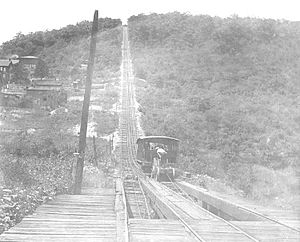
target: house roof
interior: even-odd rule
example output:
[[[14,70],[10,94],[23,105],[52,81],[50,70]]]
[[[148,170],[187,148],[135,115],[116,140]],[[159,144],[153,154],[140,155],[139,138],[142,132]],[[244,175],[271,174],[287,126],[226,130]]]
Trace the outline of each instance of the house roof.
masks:
[[[136,143],[145,142],[145,141],[152,142],[165,143],[174,142],[178,142],[181,140],[172,137],[162,136],[144,136],[146,137],[142,137],[138,138]]]
[[[10,65],[11,61],[8,59],[0,59],[0,66],[3,67],[8,67]]]

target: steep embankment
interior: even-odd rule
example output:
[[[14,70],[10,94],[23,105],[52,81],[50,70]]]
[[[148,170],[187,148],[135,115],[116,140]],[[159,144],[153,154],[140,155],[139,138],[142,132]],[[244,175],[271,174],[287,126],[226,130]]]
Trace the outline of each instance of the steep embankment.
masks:
[[[21,33],[18,33],[15,38],[2,44],[0,51],[0,56],[5,57],[9,57],[14,54],[21,56],[37,56],[44,60],[53,75],[62,78],[80,78],[85,74],[80,67],[88,58],[89,44],[89,38],[91,30],[91,22],[87,21],[83,21],[74,25],[69,25],[61,29],[42,32],[42,31],[32,33],[25,35]],[[120,50],[115,46],[119,46],[122,37],[118,28],[121,24],[120,19],[100,18],[99,21],[99,27],[98,42],[96,58],[96,72],[99,76],[109,71],[118,71],[120,60]]]
[[[33,212],[38,205],[52,198],[56,194],[70,192],[72,185],[72,168],[76,159],[74,153],[77,149],[78,137],[71,132],[80,122],[83,92],[73,92],[70,87],[67,92],[77,97],[69,100],[65,107],[52,112],[43,110],[36,106],[32,109],[14,108],[1,107],[0,123],[2,129],[6,124],[20,131],[16,133],[1,133],[0,142],[0,232],[16,224],[26,215]],[[60,30],[33,33],[28,35],[19,35],[14,39],[4,44],[2,50],[2,55],[8,56],[12,54],[25,55],[35,55],[42,58],[56,77],[60,77],[64,84],[70,79],[82,78],[86,72],[80,66],[84,60],[88,59],[90,23],[86,21],[75,26],[70,25]],[[102,19],[98,20],[105,26],[98,35],[96,59],[94,77],[109,80],[113,77],[119,76],[119,68],[121,60],[121,44],[122,36],[120,20]],[[97,119],[98,123],[95,131],[98,136],[106,135],[114,131],[117,126],[117,116],[108,110],[118,99],[116,91],[112,85],[105,90],[96,90],[92,93],[91,108],[89,120]],[[105,151],[108,144],[106,140],[96,139],[99,166],[104,164],[108,155]],[[87,142],[85,159],[87,163],[93,161],[94,157],[91,137]],[[100,110],[92,110],[96,104],[101,104]],[[102,92],[97,96],[97,92]]]
[[[129,32],[136,77],[147,80],[147,87],[139,89],[139,101],[142,106],[144,131],[149,134],[174,136],[182,140],[180,162],[185,169],[219,178],[243,190],[249,197],[265,200],[276,198],[281,205],[294,199],[293,195],[299,191],[295,171],[299,169],[300,147],[300,84],[299,80],[300,56],[300,24],[295,22],[233,17],[225,19],[207,16],[193,16],[176,13],[132,16],[129,20]],[[137,85],[142,84],[141,80],[137,80]]]

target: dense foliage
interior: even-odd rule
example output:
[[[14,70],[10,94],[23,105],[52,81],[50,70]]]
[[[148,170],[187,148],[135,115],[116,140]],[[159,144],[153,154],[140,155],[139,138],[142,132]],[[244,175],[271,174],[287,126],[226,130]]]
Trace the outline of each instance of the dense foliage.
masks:
[[[61,106],[59,93],[50,99],[54,101],[50,105],[51,112],[43,110],[37,104],[33,105],[30,97],[21,100],[17,100],[18,106],[1,108],[1,122],[2,128],[21,131],[14,133],[0,132],[0,150],[1,154],[0,163],[0,232],[19,222],[24,216],[33,212],[38,205],[52,198],[57,194],[72,191],[75,159],[74,153],[77,151],[78,139],[75,128],[80,122],[83,92],[74,92],[68,88],[67,92],[76,98],[71,99],[61,107],[53,111],[57,106]],[[65,79],[84,79],[86,70],[84,65],[88,57],[89,47],[90,22],[84,21],[75,26],[70,25],[62,29],[45,32],[38,32],[27,35],[19,35],[14,39],[3,44],[2,54],[7,56],[11,54],[40,56],[43,61],[38,64],[35,76],[40,77],[48,75],[48,71],[58,77]],[[121,58],[121,35],[120,20],[99,19],[100,31],[98,38],[94,77],[98,80],[115,78],[118,74]],[[94,105],[103,105],[105,110],[90,112],[89,122],[100,116],[96,131],[99,136],[108,134],[116,129],[118,121],[116,115],[105,108],[110,109],[119,98],[113,87],[105,93],[101,93],[101,98]],[[98,159],[104,163],[106,147],[110,144],[105,139],[96,139]],[[85,153],[85,162],[94,162],[94,152],[92,138],[88,138]],[[24,79],[22,70],[17,70],[16,81]]]
[[[132,16],[129,20],[129,33],[136,77],[148,81],[147,89],[139,88],[140,103],[143,111],[143,127],[148,134],[173,136],[182,140],[180,161],[185,169],[221,178],[242,189],[251,197],[277,196],[281,193],[297,191],[297,181],[286,179],[288,186],[282,189],[277,186],[278,180],[270,175],[282,172],[291,178],[295,175],[293,170],[299,170],[300,148],[300,83],[299,79],[300,61],[300,24],[295,22],[261,19],[232,17],[224,19],[207,16],[194,16],[176,13]],[[270,192],[261,195],[256,189],[268,185]],[[137,78],[137,83],[142,82]]]
[[[18,128],[24,131],[13,134],[2,136],[1,142],[0,175],[2,175],[5,183],[3,187],[0,186],[0,232],[21,221],[24,216],[31,213],[42,203],[51,199],[58,194],[72,192],[73,185],[74,167],[77,160],[73,153],[77,151],[78,143],[78,138],[73,128],[80,123],[82,102],[78,101],[71,101],[66,104],[67,112],[63,111],[52,112],[51,116],[47,111],[37,110],[35,112],[13,122]],[[115,131],[118,125],[118,120],[115,114],[108,112],[95,110],[89,114],[89,121],[98,121],[96,129],[98,136],[105,135]],[[96,151],[98,155],[98,165],[103,165],[109,155],[107,153],[108,141],[98,138],[96,140]],[[95,165],[93,143],[92,138],[87,138],[87,145],[85,153],[85,158],[86,164],[93,163]],[[112,106],[111,92],[109,95],[103,95],[103,99],[107,106]],[[5,115],[9,118],[9,114]]]
[[[39,112],[39,120],[35,116],[22,118],[31,121],[31,129],[13,135],[7,136],[5,140],[2,140],[2,146],[0,164],[0,170],[3,175],[5,190],[1,188],[0,199],[0,204],[1,208],[0,215],[0,233],[5,229],[19,222],[25,215],[33,212],[38,205],[54,197],[54,195],[70,191],[73,183],[72,174],[72,169],[74,161],[73,153],[75,150],[76,138],[68,134],[66,129],[67,125],[74,123],[74,121],[79,119],[79,114],[74,110],[65,114],[50,116],[46,113]],[[43,129],[37,129],[41,124],[43,124]]]
[[[80,66],[85,61],[88,59],[89,43],[89,38],[91,31],[91,22],[87,21],[83,21],[74,25],[69,25],[58,30],[54,30],[43,32],[41,31],[32,33],[25,35],[21,33],[17,34],[14,39],[3,43],[0,49],[0,56],[5,57],[9,57],[16,54],[20,56],[25,56],[27,55],[40,57],[50,70],[51,74],[57,77],[66,78],[71,75],[74,78],[82,78],[83,74],[81,73]],[[119,66],[119,57],[118,51],[120,52],[119,48],[114,48],[120,43],[121,33],[117,28],[121,23],[120,19],[103,18],[99,18],[99,28],[97,52],[97,57],[96,62],[104,64],[97,68],[111,69],[116,70]],[[41,68],[43,70],[39,70],[40,74],[44,75],[45,70]]]
[[[39,60],[36,67],[34,74],[35,77],[42,78],[47,77],[49,74],[49,69],[47,65],[43,60]]]

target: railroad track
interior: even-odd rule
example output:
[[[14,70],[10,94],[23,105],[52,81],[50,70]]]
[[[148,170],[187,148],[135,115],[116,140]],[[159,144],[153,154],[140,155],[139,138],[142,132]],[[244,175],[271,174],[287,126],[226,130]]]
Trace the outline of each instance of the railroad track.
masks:
[[[175,182],[169,181],[171,182],[162,182],[160,183],[166,186],[166,187],[179,194],[186,199],[187,199],[194,203],[196,202],[196,200],[182,189],[181,187],[176,184],[176,182]]]
[[[252,236],[252,235],[241,229],[235,225],[219,217],[199,206],[196,200],[195,200],[179,186],[175,183],[177,182],[169,181],[171,182],[161,182],[161,184],[162,184],[168,188],[169,190],[174,192],[181,196],[185,199],[187,199],[194,203],[197,207],[203,211],[208,213],[217,219],[222,221],[227,224],[235,230],[241,233],[251,241],[259,241],[259,240]],[[200,241],[205,241],[202,237]]]
[[[120,156],[123,164],[123,168],[124,188],[128,205],[128,210],[131,210],[131,216],[135,218],[151,218],[151,210],[148,200],[159,202],[164,205],[171,217],[181,222],[185,229],[192,236],[195,241],[210,241],[212,235],[214,239],[219,239],[223,240],[223,236],[230,236],[223,241],[261,241],[260,237],[256,234],[248,231],[245,227],[241,228],[235,224],[223,219],[203,208],[197,204],[195,199],[174,182],[163,183],[159,183],[147,177],[139,168],[135,161],[136,151],[136,147],[135,143],[138,137],[135,101],[135,92],[133,84],[133,79],[132,66],[130,58],[127,27],[123,27],[123,45],[122,49],[123,53],[121,87],[121,103],[120,126],[119,131],[121,138],[121,152]],[[187,207],[191,206],[198,214],[196,217],[186,212],[190,209],[183,209],[180,205],[184,203]],[[201,226],[207,226],[208,223],[211,227],[209,231],[202,230]],[[167,199],[159,194],[163,189]],[[203,220],[208,220],[204,224]]]
[[[145,214],[149,219],[150,213],[147,204],[147,199],[143,187],[149,187],[154,190],[153,184],[149,183],[150,179],[144,175],[136,165],[134,158],[136,154],[136,149],[135,142],[137,138],[135,107],[135,101],[133,85],[132,70],[129,54],[128,38],[127,27],[124,27],[123,32],[123,52],[121,94],[121,107],[122,111],[120,115],[120,125],[121,147],[121,158],[123,162],[124,178],[125,176],[124,186],[126,197],[130,207],[135,209],[135,214],[144,218]],[[207,241],[199,233],[190,222],[188,217],[177,211],[170,203],[169,209],[193,237],[195,241]],[[246,241],[259,241],[247,234],[236,227],[231,226],[246,238]],[[141,206],[143,201],[146,206]],[[126,177],[130,178],[127,183]],[[138,194],[139,198],[136,198]]]
[[[215,215],[201,207],[189,198],[187,198],[185,193],[183,192],[176,186],[170,182],[166,183],[155,184],[152,180],[151,183],[153,186],[152,190],[158,189],[160,190],[165,189],[167,197],[173,197],[173,201],[169,206],[169,208],[174,215],[176,219],[180,220],[189,231],[193,234],[195,239],[199,241],[210,241],[205,233],[208,231],[202,231],[201,228],[203,220],[210,226],[209,233],[227,233],[232,235],[233,239],[223,239],[226,241],[261,241],[251,234],[235,225]],[[186,204],[191,208],[182,210],[182,206],[186,206],[182,202],[186,200]],[[222,239],[217,234],[215,239]],[[220,224],[222,228],[218,232],[218,227],[220,227]],[[196,211],[197,215],[193,213]],[[237,236],[236,240],[233,238]],[[188,210],[191,213],[187,213]]]
[[[291,231],[299,233],[300,229],[295,227],[291,226],[290,225],[280,221],[275,218],[270,217],[270,215],[266,215],[264,214],[260,211],[256,211],[245,206],[235,204],[229,201],[225,201],[224,203],[228,203],[243,211],[249,215],[251,215],[253,221],[256,216],[256,220],[257,220],[268,221],[281,226]],[[191,199],[197,202],[198,198],[194,196],[187,191],[185,191],[180,185],[179,186],[175,180],[174,182],[164,183],[163,184],[174,191],[185,197],[189,196],[189,198],[193,198]],[[218,200],[217,199],[221,200],[223,199],[217,198],[214,199]],[[243,219],[239,219],[237,220],[241,220]]]
[[[237,206],[241,209],[248,212],[250,214],[252,214],[258,217],[263,221],[271,222],[268,224],[272,224],[277,225],[281,227],[286,228],[286,231],[290,231],[292,233],[296,232],[296,234],[298,233],[300,239],[300,230],[296,228],[284,223],[272,218],[268,217],[268,216],[261,213],[242,206]],[[204,209],[199,205],[198,200],[198,199],[192,196],[178,185],[175,180],[170,182],[160,182],[169,189],[175,192],[182,197],[191,201],[197,205],[200,209]],[[232,226],[237,228],[246,233],[248,233],[246,227],[241,228],[233,222],[232,223],[227,221],[225,222],[229,224]],[[214,215],[217,216],[219,215]]]
[[[133,92],[134,94],[132,83],[132,69],[129,55],[128,40],[127,30],[123,29],[123,34],[122,58],[121,75],[121,110],[119,125],[119,131],[121,139],[121,152],[120,157],[122,161],[123,169],[124,188],[128,205],[129,218],[142,218],[146,219],[150,218],[151,214],[147,199],[139,180],[132,167],[132,161],[136,151],[134,143],[137,137],[136,126],[134,99]]]

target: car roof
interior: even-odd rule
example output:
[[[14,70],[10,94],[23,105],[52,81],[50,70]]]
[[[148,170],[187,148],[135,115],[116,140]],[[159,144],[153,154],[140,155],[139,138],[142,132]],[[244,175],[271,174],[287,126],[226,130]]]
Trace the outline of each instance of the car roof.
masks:
[[[172,137],[164,136],[144,136],[146,137],[141,137],[137,139],[137,143],[145,142],[146,141],[150,142],[165,143],[171,142],[175,143],[173,142],[178,142],[181,140]]]

